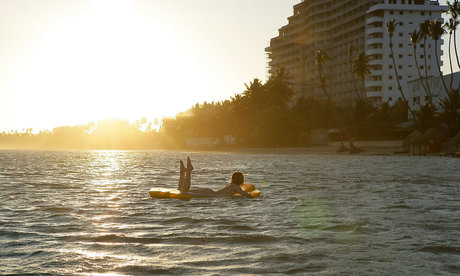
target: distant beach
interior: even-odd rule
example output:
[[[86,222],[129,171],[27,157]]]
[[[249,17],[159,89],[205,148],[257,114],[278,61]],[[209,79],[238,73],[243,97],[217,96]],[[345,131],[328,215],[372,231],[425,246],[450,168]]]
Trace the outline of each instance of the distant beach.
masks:
[[[344,152],[337,152],[340,147],[340,142],[331,142],[326,145],[316,145],[308,147],[279,147],[275,148],[263,147],[237,147],[215,148],[188,149],[194,151],[228,152],[237,153],[260,154],[335,154],[346,155],[350,154],[348,151]],[[395,153],[405,151],[402,146],[403,142],[402,140],[391,140],[389,141],[355,141],[354,146],[359,148],[363,151],[355,154],[360,155],[394,155]],[[344,142],[345,147],[349,147],[349,142]]]

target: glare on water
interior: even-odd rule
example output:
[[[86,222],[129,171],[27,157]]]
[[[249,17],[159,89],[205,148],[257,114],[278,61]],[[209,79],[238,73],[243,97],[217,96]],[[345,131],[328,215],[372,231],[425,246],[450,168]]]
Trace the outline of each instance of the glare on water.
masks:
[[[460,225],[459,172],[457,159],[430,157],[416,158],[404,156],[363,156],[202,153],[155,151],[0,151],[0,190],[2,197],[0,208],[0,274],[24,274],[28,273],[90,275],[175,274],[299,274],[316,273],[353,275],[358,274],[458,274],[460,270]],[[233,170],[244,171],[248,183],[254,183],[263,195],[259,198],[250,200],[245,198],[195,199],[188,201],[150,199],[148,189],[155,187],[177,187],[179,160],[191,156],[195,169],[192,174],[192,185],[216,189],[226,184]]]

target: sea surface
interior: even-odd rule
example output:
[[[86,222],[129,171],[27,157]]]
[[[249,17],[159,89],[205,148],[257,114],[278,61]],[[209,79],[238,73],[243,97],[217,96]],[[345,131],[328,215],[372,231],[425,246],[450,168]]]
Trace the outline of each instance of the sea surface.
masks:
[[[284,154],[195,153],[163,151],[0,151],[0,274],[81,275],[228,275],[239,274],[286,275],[460,275],[460,159],[433,157]],[[234,169],[244,171],[248,183],[254,183],[263,194],[257,199],[235,198],[193,199],[189,201],[150,198],[148,192],[151,187],[177,187],[179,160],[185,160],[187,156],[191,157],[194,167],[191,186],[217,189],[227,183]]]

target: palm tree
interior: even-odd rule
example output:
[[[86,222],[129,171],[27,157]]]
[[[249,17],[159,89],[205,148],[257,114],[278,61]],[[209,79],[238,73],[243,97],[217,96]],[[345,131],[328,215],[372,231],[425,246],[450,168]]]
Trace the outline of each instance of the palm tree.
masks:
[[[317,66],[319,76],[320,80],[320,84],[324,94],[328,100],[329,101],[331,101],[326,89],[326,83],[325,78],[323,75],[323,66],[330,58],[327,53],[327,52],[322,50],[319,50],[315,51],[315,63]]]
[[[355,73],[354,75],[353,72],[353,57],[354,51],[355,49],[353,45],[351,46],[350,46],[348,50],[349,60],[350,72],[352,76],[353,81],[353,85],[355,93],[357,94],[357,97],[359,100],[360,96],[356,83]]]
[[[255,78],[251,83],[250,81],[249,85],[245,83],[246,90],[243,93],[244,96],[248,98],[250,103],[255,107],[260,108],[266,104],[267,103],[266,98],[267,95],[265,95],[264,90],[263,84],[261,82],[258,78]]]
[[[447,29],[449,32],[449,44],[448,48],[449,56],[449,62],[451,73],[449,87],[449,89],[452,89],[453,77],[453,69],[451,53],[452,35],[456,30],[459,23],[458,21],[453,18],[450,18],[448,22],[444,25]]]
[[[395,18],[391,20],[386,22],[387,33],[388,33],[390,41],[390,48],[393,65],[394,70],[396,77],[399,92],[404,102],[408,102],[404,94],[400,83],[399,76],[396,65],[395,58],[394,59],[393,43],[392,38],[395,30],[398,23],[396,23]],[[413,112],[409,105],[407,105],[408,109],[409,110],[412,115],[414,113]]]
[[[430,21],[428,20],[426,20],[421,23],[420,24],[420,34],[423,39],[424,60],[425,76],[426,87],[428,91],[428,98],[430,102],[431,104],[432,102],[432,95],[430,87],[428,81],[428,68],[427,64],[426,45],[427,38],[429,35],[429,31]]]
[[[447,126],[449,136],[452,137],[460,130],[460,94],[459,89],[451,89],[448,94],[448,97],[440,101],[440,104],[443,111],[440,118],[444,121]]]
[[[419,43],[420,42],[422,37],[421,32],[417,32],[415,29],[410,36],[410,38],[413,48],[413,54],[415,62],[415,63],[422,86],[428,97],[428,99],[430,94],[424,83],[423,78],[421,74],[416,51],[417,49],[417,43]]]
[[[353,60],[352,67],[352,71],[353,75],[359,77],[362,81],[364,96],[367,99],[366,91],[365,86],[365,80],[366,76],[370,76],[371,75],[369,61],[369,56],[365,55],[365,53],[361,51]]]
[[[323,74],[323,66],[330,58],[327,53],[327,52],[322,50],[319,50],[315,51],[315,64],[317,65],[318,73],[320,81],[320,85],[324,94],[327,99],[332,110],[338,126],[341,130],[339,132],[339,136],[341,144],[341,149],[340,147],[339,151],[345,151],[345,147],[343,143],[343,140],[341,132],[344,128],[344,126],[342,120],[341,120],[339,115],[336,110],[331,98],[328,93],[326,87],[326,80],[324,75]]]
[[[437,49],[438,42],[442,35],[446,33],[445,29],[443,28],[442,23],[440,20],[435,20],[430,23],[429,28],[429,37],[435,41],[435,56],[437,64],[438,69],[443,86],[447,94],[449,91],[445,82],[443,76],[440,66],[438,55],[438,47]]]
[[[287,109],[289,105],[292,101],[293,92],[291,88],[291,82],[289,82],[290,77],[288,72],[283,68],[277,70],[275,74],[271,76],[265,85],[267,94],[268,94],[268,99],[271,105],[280,105],[283,109]]]
[[[459,68],[460,68],[460,64],[459,57],[457,49],[456,40],[456,30],[459,22],[459,18],[458,18],[460,11],[460,4],[459,0],[454,0],[453,3],[448,2],[448,13],[451,15],[454,22],[454,24],[452,26],[453,30],[454,44],[455,53],[456,57],[456,61]]]

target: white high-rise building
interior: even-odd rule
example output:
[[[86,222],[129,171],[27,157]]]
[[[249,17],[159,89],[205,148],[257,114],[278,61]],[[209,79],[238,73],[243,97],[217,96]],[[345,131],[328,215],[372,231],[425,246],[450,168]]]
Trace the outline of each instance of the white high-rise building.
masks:
[[[371,68],[371,76],[366,78],[365,83],[366,95],[372,102],[377,103],[384,101],[394,102],[401,98],[398,87],[391,57],[389,37],[386,28],[386,22],[395,19],[398,24],[393,35],[393,49],[402,88],[406,87],[406,82],[419,78],[413,55],[413,49],[409,37],[414,30],[419,30],[420,23],[426,20],[432,20],[441,19],[441,11],[448,8],[444,6],[440,6],[438,1],[422,0],[305,0],[294,6],[294,15],[288,18],[289,23],[279,29],[279,35],[271,40],[270,45],[266,50],[270,59],[269,65],[271,74],[278,69],[283,68],[289,73],[295,91],[302,96],[323,97],[319,84],[314,57],[316,50],[326,50],[331,60],[325,64],[325,74],[327,78],[329,93],[335,102],[344,105],[352,105],[358,96],[356,90],[363,96],[363,85],[361,80],[353,81],[349,53],[350,46],[355,49],[354,56],[362,52],[369,56]],[[431,39],[427,39],[426,48],[427,69],[428,76],[438,76],[438,72],[434,48],[435,44]],[[422,75],[425,75],[425,58],[422,45],[418,45],[417,56]],[[442,55],[441,46],[443,42],[438,40],[438,56]]]

